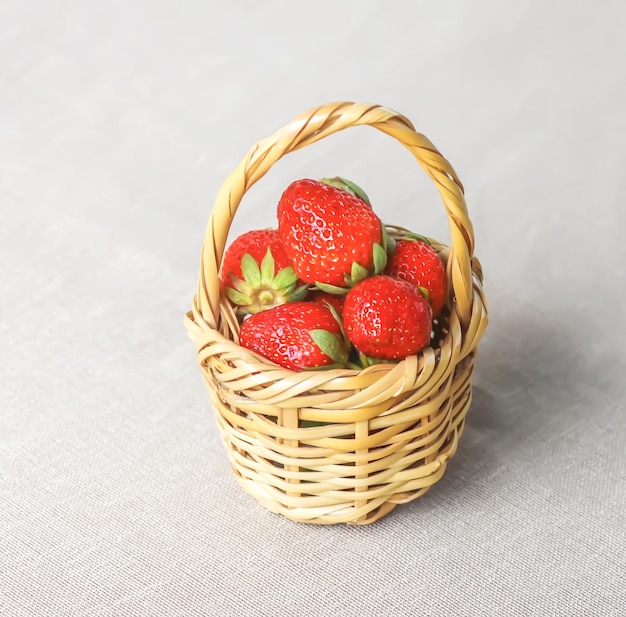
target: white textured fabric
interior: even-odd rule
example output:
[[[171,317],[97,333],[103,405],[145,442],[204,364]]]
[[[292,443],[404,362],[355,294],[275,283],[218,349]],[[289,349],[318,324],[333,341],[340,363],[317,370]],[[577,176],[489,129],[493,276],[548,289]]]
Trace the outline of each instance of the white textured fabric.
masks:
[[[0,611],[2,617],[189,616],[619,616],[626,614],[626,340],[625,215],[626,183],[626,5],[622,2],[329,2],[306,3],[115,0],[104,2],[3,0],[0,7]],[[265,511],[239,489],[228,466],[182,318],[194,292],[203,230],[220,183],[252,145],[310,106],[340,99],[378,102],[408,115],[452,162],[466,186],[490,307],[491,324],[480,347],[473,404],[461,445],[443,480],[425,496],[366,528],[316,527],[292,523]],[[371,129],[353,129],[282,160],[245,198],[232,232],[270,224],[281,188],[297,176],[346,175],[364,186],[384,220],[447,240],[447,224],[436,193],[410,156],[392,140]]]

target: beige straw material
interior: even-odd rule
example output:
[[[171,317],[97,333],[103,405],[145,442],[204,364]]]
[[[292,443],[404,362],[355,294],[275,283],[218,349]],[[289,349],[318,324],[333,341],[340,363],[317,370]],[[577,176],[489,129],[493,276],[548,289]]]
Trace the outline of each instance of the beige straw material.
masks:
[[[417,498],[442,477],[448,460],[455,453],[471,400],[471,382],[477,345],[487,325],[487,309],[482,287],[482,268],[474,255],[474,237],[461,184],[450,164],[426,137],[418,133],[406,117],[378,105],[343,102],[321,106],[302,114],[278,132],[253,146],[219,191],[204,237],[198,290],[184,322],[197,350],[197,357],[230,461],[239,484],[266,508],[295,521],[320,524],[369,524],[379,519],[398,505]],[[395,138],[410,151],[438,189],[449,220],[451,246],[432,241],[446,264],[450,293],[447,306],[438,322],[432,346],[397,363],[376,364],[363,370],[337,369],[295,372],[285,369],[238,345],[238,322],[230,304],[220,294],[218,273],[230,226],[243,195],[283,156],[341,130],[358,125],[369,125]],[[389,225],[390,236],[400,231]]]

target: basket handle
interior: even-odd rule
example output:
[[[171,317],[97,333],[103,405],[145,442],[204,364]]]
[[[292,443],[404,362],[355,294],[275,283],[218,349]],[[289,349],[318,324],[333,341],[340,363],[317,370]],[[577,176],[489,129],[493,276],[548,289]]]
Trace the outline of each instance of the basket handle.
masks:
[[[216,329],[220,312],[220,293],[218,277],[220,265],[231,224],[241,200],[248,189],[268,172],[272,165],[285,155],[352,126],[369,125],[395,138],[412,153],[438,189],[449,220],[451,244],[448,260],[448,275],[456,300],[456,308],[462,327],[468,326],[471,317],[473,297],[472,258],[474,247],[473,227],[469,218],[462,185],[451,165],[425,136],[416,131],[410,120],[398,113],[378,105],[363,103],[339,102],[321,106],[303,113],[276,133],[253,146],[225,181],[219,191],[205,232],[196,300],[198,309],[204,320],[211,328]]]

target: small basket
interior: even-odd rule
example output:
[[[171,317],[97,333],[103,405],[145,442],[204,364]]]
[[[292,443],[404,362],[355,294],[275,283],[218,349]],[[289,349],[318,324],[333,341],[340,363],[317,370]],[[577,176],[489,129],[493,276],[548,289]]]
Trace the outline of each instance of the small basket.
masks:
[[[482,268],[473,254],[474,239],[461,184],[450,164],[424,135],[417,133],[408,118],[378,105],[343,102],[322,106],[302,114],[278,132],[253,146],[219,191],[204,237],[197,293],[184,321],[190,336],[195,343],[199,365],[210,392],[214,412],[235,475],[243,489],[271,511],[295,521],[320,524],[369,524],[381,518],[397,506],[418,498],[443,476],[448,460],[455,454],[472,396],[471,382],[477,345],[487,325],[487,310],[482,288]],[[231,223],[244,194],[283,156],[343,129],[367,124],[396,139],[412,153],[438,189],[449,219],[451,247],[432,241],[446,264],[450,293],[448,305],[439,321],[434,345],[395,364],[376,364],[362,370],[336,369],[297,372],[285,369],[238,345],[238,321],[229,303],[219,292],[218,273]]]

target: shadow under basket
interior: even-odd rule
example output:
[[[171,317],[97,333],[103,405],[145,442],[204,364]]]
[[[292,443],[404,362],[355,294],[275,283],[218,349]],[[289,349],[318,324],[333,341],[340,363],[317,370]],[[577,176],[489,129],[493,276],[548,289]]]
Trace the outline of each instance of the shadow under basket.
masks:
[[[448,461],[455,453],[472,397],[472,376],[477,345],[488,323],[480,262],[473,256],[474,238],[461,184],[450,164],[426,137],[416,132],[408,118],[378,105],[342,102],[311,109],[268,138],[254,145],[221,187],[205,233],[197,293],[184,323],[196,346],[198,363],[210,393],[213,408],[228,456],[240,485],[267,509],[295,521],[319,524],[371,524],[396,507],[420,497],[443,476]],[[411,153],[437,187],[448,216],[451,239],[449,246],[433,241],[447,267],[449,297],[430,347],[397,363],[377,364],[362,370],[338,369],[299,372],[285,369],[238,345],[238,323],[230,303],[220,294],[218,274],[230,226],[243,195],[285,154],[313,143],[342,129],[367,124],[400,141]],[[398,230],[389,226],[391,236]]]

